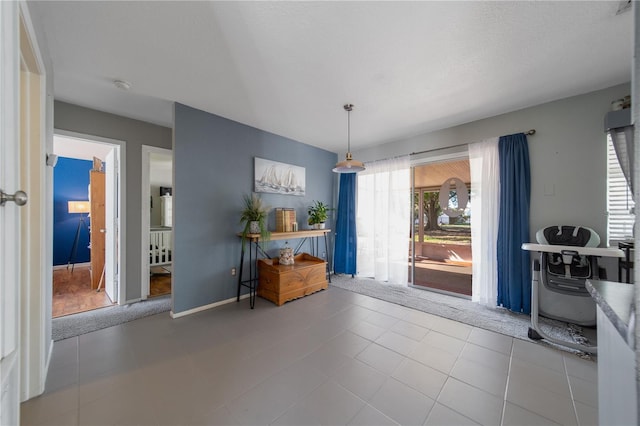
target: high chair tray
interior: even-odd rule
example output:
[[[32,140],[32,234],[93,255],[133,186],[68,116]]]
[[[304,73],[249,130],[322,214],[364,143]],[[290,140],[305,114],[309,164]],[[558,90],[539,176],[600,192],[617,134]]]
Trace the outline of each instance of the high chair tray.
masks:
[[[577,246],[551,245],[547,244],[525,243],[520,247],[524,250],[551,253],[556,253],[560,254],[564,251],[573,251],[578,252],[579,255],[606,257],[615,257],[624,258],[624,253],[622,250],[614,248],[585,247]]]

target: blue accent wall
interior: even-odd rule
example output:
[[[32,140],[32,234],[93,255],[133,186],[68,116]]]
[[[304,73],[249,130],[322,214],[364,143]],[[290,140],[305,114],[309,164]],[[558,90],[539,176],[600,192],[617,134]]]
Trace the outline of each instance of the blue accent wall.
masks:
[[[173,312],[178,313],[235,297],[237,292],[237,277],[231,276],[231,268],[239,266],[240,240],[235,234],[241,230],[239,221],[243,195],[253,192],[254,168],[254,156],[306,168],[306,196],[296,196],[261,193],[262,198],[269,207],[295,207],[300,229],[306,229],[307,208],[315,199],[334,206],[337,178],[332,169],[337,161],[337,154],[311,146],[183,105],[176,103],[174,107],[174,223]],[[269,251],[272,256],[284,242],[274,241],[269,244]],[[270,230],[275,229],[275,217],[272,211],[268,220]],[[289,245],[295,247],[297,241],[291,241]],[[329,250],[333,245],[329,240]]]
[[[90,171],[92,167],[92,161],[82,160],[60,157],[54,169],[54,204],[53,265],[65,265],[69,260],[75,236],[80,220],[80,214],[69,214],[67,202],[88,200],[88,187],[90,179]],[[80,235],[75,263],[90,262],[89,237],[88,227],[81,226]],[[89,226],[89,218],[84,220]]]

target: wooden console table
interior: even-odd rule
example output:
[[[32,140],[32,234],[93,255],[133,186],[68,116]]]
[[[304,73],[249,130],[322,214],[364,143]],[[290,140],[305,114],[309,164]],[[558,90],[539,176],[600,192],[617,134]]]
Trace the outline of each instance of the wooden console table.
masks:
[[[271,258],[262,248],[260,244],[261,241],[260,234],[247,234],[245,238],[248,243],[249,265],[249,279],[243,279],[243,269],[245,253],[245,244],[242,244],[239,270],[238,271],[238,279],[237,300],[239,303],[241,290],[243,286],[249,288],[250,308],[254,309],[258,278],[257,261],[260,255],[265,258]],[[293,232],[271,232],[270,241],[283,240],[300,240],[293,253],[297,255],[304,244],[308,239],[311,254],[316,257],[320,250],[318,238],[324,236],[324,249],[327,257],[326,272],[328,282],[331,282],[330,275],[330,267],[327,234],[332,231],[329,229],[305,230]],[[237,234],[242,240],[242,233]]]

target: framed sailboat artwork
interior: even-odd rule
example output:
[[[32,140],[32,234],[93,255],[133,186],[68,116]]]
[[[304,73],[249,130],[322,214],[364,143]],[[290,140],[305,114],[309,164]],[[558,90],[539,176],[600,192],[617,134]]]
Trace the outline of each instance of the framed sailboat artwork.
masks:
[[[264,159],[255,157],[254,162],[254,184],[255,182],[254,192],[261,192],[301,196],[305,196],[305,168],[289,164]]]

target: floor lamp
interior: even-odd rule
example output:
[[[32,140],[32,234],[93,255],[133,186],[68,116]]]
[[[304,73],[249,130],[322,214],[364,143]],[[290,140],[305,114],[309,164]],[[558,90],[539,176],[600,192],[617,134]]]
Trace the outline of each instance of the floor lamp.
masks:
[[[85,217],[84,215],[90,212],[90,201],[68,201],[68,213],[73,214],[80,214],[80,216],[75,236],[70,255],[68,261],[67,269],[69,269],[69,265],[73,266],[71,270],[73,272],[74,267],[76,258],[81,228],[84,227],[87,231],[89,233],[88,227],[85,221]]]

